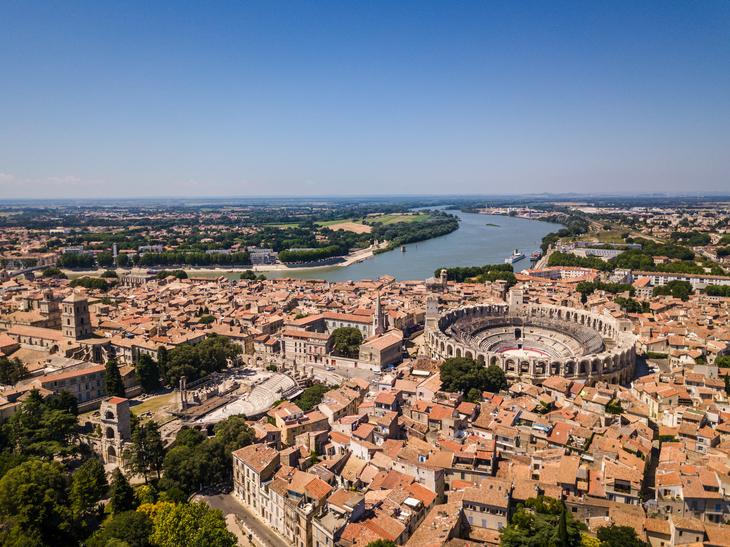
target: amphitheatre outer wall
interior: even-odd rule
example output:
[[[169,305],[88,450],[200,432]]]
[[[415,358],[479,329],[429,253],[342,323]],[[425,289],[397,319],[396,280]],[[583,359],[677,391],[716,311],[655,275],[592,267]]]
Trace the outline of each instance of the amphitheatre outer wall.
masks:
[[[557,375],[568,379],[583,380],[588,387],[598,382],[625,384],[631,380],[634,374],[636,358],[633,325],[630,321],[572,308],[526,304],[483,304],[456,308],[438,314],[434,313],[435,306],[427,306],[425,342],[431,357],[439,359],[454,357],[465,357],[474,359],[487,365],[497,365],[504,371],[509,381],[528,380],[537,385],[549,377]],[[512,352],[497,352],[487,350],[473,342],[460,326],[468,323],[487,324],[486,328],[519,329],[528,334],[532,328],[544,336],[565,337],[575,340],[582,350],[568,356],[550,356],[536,352],[532,355],[516,355]],[[594,334],[587,340],[575,339],[585,335],[588,330]]]

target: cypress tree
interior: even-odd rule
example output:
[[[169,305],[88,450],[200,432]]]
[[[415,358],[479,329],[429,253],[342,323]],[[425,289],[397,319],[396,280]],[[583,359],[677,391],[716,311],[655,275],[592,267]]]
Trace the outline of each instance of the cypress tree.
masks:
[[[119,370],[119,368],[115,360],[109,360],[106,365],[106,375],[105,388],[108,396],[126,397],[126,392]]]
[[[112,472],[112,478],[110,504],[112,511],[115,514],[134,509],[134,491],[124,475],[118,467]]]
[[[567,512],[564,504],[563,506],[560,519],[558,530],[558,547],[568,547],[568,542],[567,519]]]

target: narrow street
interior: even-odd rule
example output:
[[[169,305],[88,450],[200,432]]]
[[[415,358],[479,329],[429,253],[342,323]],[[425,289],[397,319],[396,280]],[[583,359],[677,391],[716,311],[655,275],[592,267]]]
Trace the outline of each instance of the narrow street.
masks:
[[[273,531],[269,528],[246,508],[236,500],[233,494],[219,494],[215,495],[207,496],[200,495],[196,496],[193,501],[204,501],[210,505],[212,509],[220,509],[224,516],[231,515],[236,515],[266,543],[271,547],[279,547],[290,544],[283,537]],[[229,530],[238,535],[240,534],[240,529],[231,518],[227,520]]]

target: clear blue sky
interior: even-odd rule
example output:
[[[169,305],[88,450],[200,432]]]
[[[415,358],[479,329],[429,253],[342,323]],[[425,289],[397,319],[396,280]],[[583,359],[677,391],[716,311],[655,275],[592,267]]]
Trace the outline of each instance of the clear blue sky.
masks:
[[[7,0],[0,5],[0,198],[402,194],[648,191],[730,191],[730,1],[710,2],[422,2],[40,2]]]

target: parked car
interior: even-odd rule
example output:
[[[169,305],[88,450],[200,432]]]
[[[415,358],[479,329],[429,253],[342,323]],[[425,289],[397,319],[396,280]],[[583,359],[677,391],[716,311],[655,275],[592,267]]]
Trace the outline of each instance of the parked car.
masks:
[[[335,370],[335,367],[333,366],[327,366],[326,369],[326,371],[331,371]]]
[[[376,376],[382,376],[382,371],[378,370],[374,371],[374,373]]]

